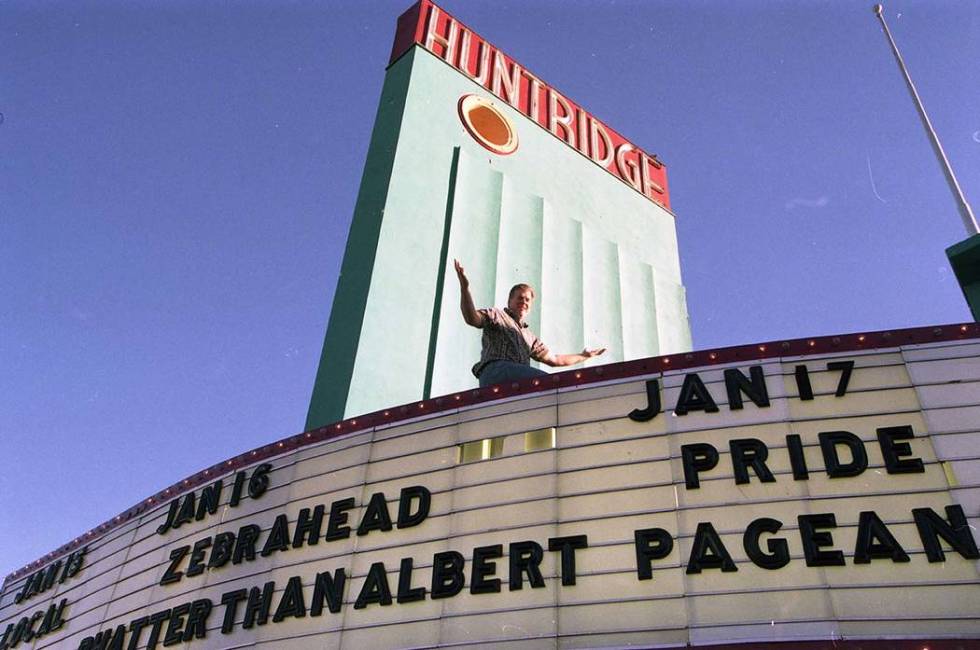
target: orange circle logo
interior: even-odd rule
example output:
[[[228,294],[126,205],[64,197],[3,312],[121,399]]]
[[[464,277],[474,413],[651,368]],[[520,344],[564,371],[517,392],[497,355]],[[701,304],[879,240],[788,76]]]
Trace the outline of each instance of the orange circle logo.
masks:
[[[485,148],[500,155],[508,155],[514,152],[518,146],[518,140],[517,133],[510,120],[487,99],[474,95],[464,95],[460,100],[458,106],[459,116],[464,126],[471,136]]]

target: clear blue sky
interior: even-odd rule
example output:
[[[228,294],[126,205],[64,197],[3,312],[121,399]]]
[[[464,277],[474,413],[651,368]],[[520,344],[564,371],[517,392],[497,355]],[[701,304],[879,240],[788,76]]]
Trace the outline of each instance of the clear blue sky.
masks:
[[[0,10],[0,576],[24,565],[161,488],[212,463],[302,429],[397,16],[410,1],[357,3],[271,0],[236,2],[90,0],[86,3],[8,0]],[[667,164],[695,345],[701,349],[774,339],[966,321],[970,316],[943,252],[966,234],[869,2],[443,1],[443,6],[541,77]],[[969,198],[980,209],[980,2],[886,2],[886,16]]]

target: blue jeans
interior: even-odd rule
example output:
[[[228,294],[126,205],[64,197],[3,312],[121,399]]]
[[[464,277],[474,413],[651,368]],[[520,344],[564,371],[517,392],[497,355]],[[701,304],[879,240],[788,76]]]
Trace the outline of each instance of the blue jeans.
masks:
[[[503,360],[497,360],[489,363],[480,371],[479,382],[480,387],[487,387],[496,384],[523,379],[545,376],[549,373],[524,364]]]

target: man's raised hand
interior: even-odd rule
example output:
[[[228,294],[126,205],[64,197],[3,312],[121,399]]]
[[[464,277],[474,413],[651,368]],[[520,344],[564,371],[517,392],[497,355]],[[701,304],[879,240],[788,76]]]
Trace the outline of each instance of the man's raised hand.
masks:
[[[459,280],[461,291],[461,296],[460,305],[463,318],[466,323],[477,328],[482,328],[484,324],[484,318],[483,314],[476,310],[469,289],[469,281],[466,276],[465,271],[458,259],[454,259],[454,265]]]
[[[465,271],[458,259],[454,259],[454,263],[455,269],[460,285],[462,289],[467,289],[469,286],[469,281],[466,276]]]

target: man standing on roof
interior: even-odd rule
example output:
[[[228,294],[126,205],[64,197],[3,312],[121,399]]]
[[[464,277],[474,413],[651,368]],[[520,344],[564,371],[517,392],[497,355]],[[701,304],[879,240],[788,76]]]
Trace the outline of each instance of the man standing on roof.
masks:
[[[455,268],[459,281],[461,293],[461,310],[465,323],[483,330],[481,359],[472,369],[482,387],[509,381],[548,375],[543,371],[529,366],[531,358],[552,367],[573,365],[602,354],[606,348],[586,349],[577,354],[553,354],[528,327],[525,318],[530,311],[535,296],[533,288],[526,284],[516,284],[509,292],[507,307],[503,310],[495,307],[476,310],[469,288],[469,281],[459,260],[454,260]]]

